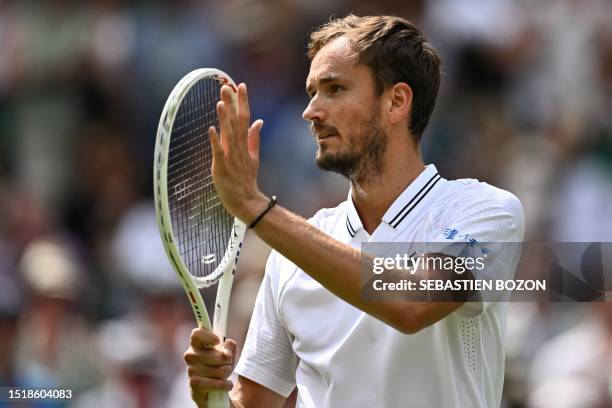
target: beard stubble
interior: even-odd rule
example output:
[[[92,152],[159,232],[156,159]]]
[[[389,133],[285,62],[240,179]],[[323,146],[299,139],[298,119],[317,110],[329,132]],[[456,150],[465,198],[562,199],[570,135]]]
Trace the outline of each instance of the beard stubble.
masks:
[[[382,174],[384,166],[384,156],[388,143],[388,135],[379,125],[377,110],[373,108],[372,114],[357,131],[348,137],[343,138],[345,145],[340,147],[336,152],[330,152],[328,148],[320,145],[317,151],[316,160],[317,166],[323,170],[339,173],[352,181],[360,184],[378,179]],[[313,124],[310,129],[325,128],[325,126]]]

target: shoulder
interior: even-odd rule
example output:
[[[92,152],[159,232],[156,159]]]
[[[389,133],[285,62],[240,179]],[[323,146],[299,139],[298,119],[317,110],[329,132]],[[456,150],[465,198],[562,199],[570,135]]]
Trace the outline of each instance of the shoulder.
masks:
[[[446,188],[436,201],[432,207],[431,215],[434,222],[444,228],[460,225],[470,229],[478,225],[477,230],[488,229],[497,231],[495,238],[501,240],[522,240],[524,228],[524,216],[522,204],[518,198],[512,193],[483,182],[473,179],[446,180]]]
[[[345,201],[344,201],[335,207],[331,208],[323,208],[317,211],[312,217],[308,219],[308,222],[322,230],[325,231],[327,230],[339,220],[342,220],[346,215],[347,211],[346,206],[349,204]]]
[[[473,179],[460,179],[456,180],[451,180],[447,181],[448,186],[445,192],[441,195],[441,200],[445,201],[450,205],[466,208],[485,208],[490,207],[509,210],[515,212],[519,210],[522,214],[522,205],[519,199],[515,195],[510,192],[480,181]]]

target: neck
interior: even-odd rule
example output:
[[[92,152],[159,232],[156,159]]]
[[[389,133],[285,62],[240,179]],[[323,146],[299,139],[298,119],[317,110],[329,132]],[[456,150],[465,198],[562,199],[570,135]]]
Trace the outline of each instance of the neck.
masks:
[[[423,171],[424,166],[419,147],[409,146],[404,142],[399,146],[393,146],[394,143],[390,143],[386,152],[383,171],[375,178],[366,178],[355,177],[351,178],[352,198],[365,230],[370,234],[377,228],[389,207],[397,198],[418,176]]]

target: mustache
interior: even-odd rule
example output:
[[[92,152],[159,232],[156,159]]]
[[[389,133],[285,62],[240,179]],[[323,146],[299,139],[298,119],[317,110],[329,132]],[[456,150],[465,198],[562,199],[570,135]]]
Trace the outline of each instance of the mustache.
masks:
[[[310,130],[314,137],[315,136],[322,135],[339,134],[338,130],[335,127],[328,125],[323,124],[319,122],[311,122],[309,126]]]

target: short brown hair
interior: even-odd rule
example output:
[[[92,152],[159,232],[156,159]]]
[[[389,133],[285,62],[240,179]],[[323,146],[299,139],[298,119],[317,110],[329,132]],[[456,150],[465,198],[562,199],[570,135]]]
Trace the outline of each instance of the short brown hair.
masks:
[[[345,36],[349,39],[352,49],[356,54],[358,62],[370,67],[374,77],[377,95],[381,95],[386,88],[400,82],[405,82],[411,87],[413,94],[412,109],[408,127],[419,141],[428,123],[434,108],[441,80],[441,61],[438,54],[419,29],[406,19],[394,16],[372,16],[360,17],[351,14],[343,18],[334,19],[312,31],[308,47],[308,56],[311,61],[322,47],[335,38]]]

